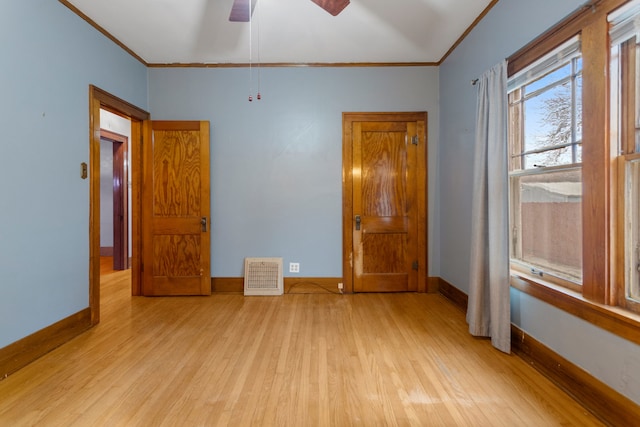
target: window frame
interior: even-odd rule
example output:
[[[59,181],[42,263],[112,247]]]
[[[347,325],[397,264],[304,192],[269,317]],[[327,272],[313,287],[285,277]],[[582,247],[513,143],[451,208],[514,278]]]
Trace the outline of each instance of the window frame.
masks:
[[[508,77],[512,76],[571,38],[579,35],[582,41],[582,149],[583,183],[582,218],[583,278],[581,292],[559,286],[534,275],[524,273],[516,268],[511,269],[511,286],[640,345],[640,314],[633,311],[633,307],[623,306],[620,302],[621,287],[625,285],[620,280],[621,275],[620,262],[622,246],[620,239],[620,171],[618,154],[610,143],[610,76],[602,71],[610,68],[610,44],[608,15],[631,0],[596,0],[582,7],[508,58]]]
[[[640,247],[630,248],[627,240],[628,226],[627,215],[629,208],[629,190],[630,179],[628,172],[632,164],[640,162],[640,149],[637,138],[640,127],[640,87],[637,83],[637,79],[640,74],[640,30],[633,23],[640,12],[640,1],[629,2],[630,8],[623,8],[610,18],[611,24],[610,34],[611,42],[610,51],[612,64],[611,69],[611,145],[616,157],[614,165],[617,183],[616,192],[616,221],[618,225],[616,229],[616,251],[618,255],[615,266],[615,279],[620,285],[617,291],[617,302],[622,307],[635,312],[640,312],[640,298],[629,298],[630,276],[638,280],[638,273],[630,273],[629,269],[639,262],[640,254],[631,255]],[[636,223],[633,230],[637,233],[640,224]],[[637,172],[635,186],[639,185]],[[637,235],[631,239],[638,241]],[[637,205],[638,199],[633,200]]]
[[[510,250],[511,268],[519,273],[544,278],[544,282],[550,282],[579,292],[582,288],[582,277],[570,279],[570,272],[563,272],[523,258],[522,248],[524,227],[521,220],[523,207],[520,202],[519,181],[533,175],[552,175],[559,172],[569,172],[582,169],[582,163],[577,161],[577,156],[582,144],[582,138],[577,137],[579,122],[577,112],[581,105],[577,105],[582,96],[577,97],[577,82],[582,79],[582,67],[577,66],[582,57],[580,36],[574,36],[548,52],[510,77],[508,83],[509,127],[508,131],[509,141],[509,212],[511,241]],[[571,108],[570,129],[570,141],[560,144],[548,144],[535,149],[526,146],[526,131],[527,123],[526,102],[567,83],[570,85]],[[570,148],[571,162],[557,165],[539,165],[527,166],[527,158],[530,154],[548,152],[564,148]],[[570,67],[569,75],[552,80],[530,92],[526,91],[529,87],[565,68]]]
[[[633,299],[628,296],[628,280],[630,280],[629,273],[627,266],[628,257],[632,258],[628,251],[634,253],[640,249],[637,247],[630,247],[627,241],[626,229],[628,224],[625,215],[628,209],[627,202],[628,190],[627,186],[629,182],[627,174],[628,169],[631,163],[640,163],[640,153],[636,152],[627,154],[620,154],[617,159],[618,177],[617,183],[618,187],[618,216],[617,220],[620,225],[617,231],[617,244],[620,255],[617,260],[616,270],[618,273],[617,281],[622,284],[618,294],[618,304],[622,307],[629,310],[640,313],[640,298]],[[631,262],[638,262],[640,254],[635,253],[634,260],[629,260]],[[638,228],[640,225],[636,223],[634,231],[638,234]],[[636,186],[640,185],[640,180],[636,176]],[[635,273],[635,279],[638,280],[638,273]],[[634,201],[638,204],[638,198]]]

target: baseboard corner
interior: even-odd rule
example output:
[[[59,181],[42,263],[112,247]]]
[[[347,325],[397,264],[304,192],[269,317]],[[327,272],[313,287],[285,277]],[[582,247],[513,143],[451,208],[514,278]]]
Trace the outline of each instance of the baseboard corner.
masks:
[[[438,288],[439,292],[457,306],[457,307],[466,312],[468,304],[468,296],[463,292],[453,285],[442,278],[438,277]]]

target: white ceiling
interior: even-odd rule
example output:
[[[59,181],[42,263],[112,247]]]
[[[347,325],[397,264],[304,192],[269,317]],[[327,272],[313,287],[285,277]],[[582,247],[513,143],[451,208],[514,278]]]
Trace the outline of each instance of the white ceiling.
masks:
[[[251,44],[251,61],[266,63],[427,63],[440,61],[447,52],[491,2],[491,0],[354,0],[337,16],[332,16],[310,0],[258,0],[251,24],[228,21],[233,0],[66,0],[149,64],[192,63],[220,64],[249,62]]]

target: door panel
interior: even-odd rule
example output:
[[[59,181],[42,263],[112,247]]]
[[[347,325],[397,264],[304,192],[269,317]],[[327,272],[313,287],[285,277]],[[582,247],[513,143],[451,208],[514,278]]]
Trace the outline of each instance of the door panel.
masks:
[[[351,217],[344,219],[345,247],[352,249],[345,264],[345,283],[351,281],[353,292],[390,292],[423,290],[425,286],[419,286],[419,278],[424,275],[426,248],[421,248],[426,239],[419,239],[420,230],[419,222],[424,216],[421,211],[426,194],[420,198],[418,191],[427,187],[419,182],[426,179],[425,171],[419,170],[425,163],[420,161],[420,156],[424,154],[424,136],[419,136],[420,131],[424,132],[424,122],[415,119],[416,114],[408,113],[373,114],[344,113],[356,115],[344,121],[344,168],[348,169],[344,186],[345,200],[344,210]],[[348,185],[351,177],[351,189]]]
[[[360,230],[354,230],[355,273],[354,278],[354,291],[359,292],[408,291],[416,289],[417,271],[411,269],[412,264],[417,258],[417,249],[411,236],[415,231],[416,218],[411,209],[415,191],[415,152],[408,143],[408,134],[415,135],[415,124],[403,122],[356,122],[354,126],[354,150],[353,169],[360,172],[360,177],[354,180],[354,209],[356,215],[360,215],[361,225]]]
[[[209,212],[210,208],[209,153],[209,122],[172,122],[154,121],[145,123],[143,150],[143,167],[144,171],[142,200],[143,248],[142,286],[144,295],[207,295],[211,294],[210,273],[210,249]]]

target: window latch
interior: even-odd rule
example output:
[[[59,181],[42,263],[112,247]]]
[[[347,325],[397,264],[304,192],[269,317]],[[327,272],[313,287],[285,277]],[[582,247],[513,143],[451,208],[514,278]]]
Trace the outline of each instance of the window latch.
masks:
[[[542,277],[543,275],[543,271],[533,268],[531,268],[530,272],[532,273],[530,274],[536,275]]]

